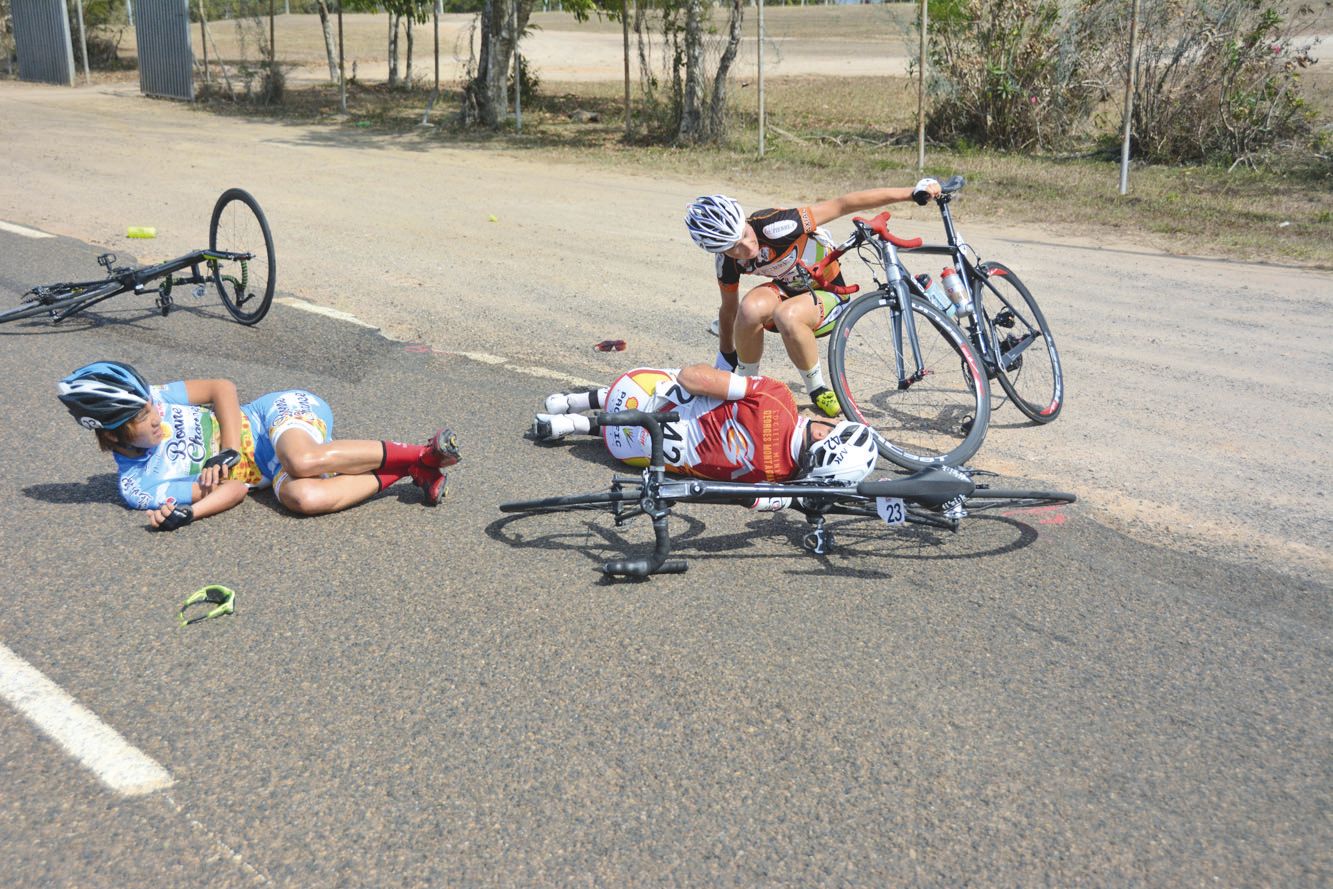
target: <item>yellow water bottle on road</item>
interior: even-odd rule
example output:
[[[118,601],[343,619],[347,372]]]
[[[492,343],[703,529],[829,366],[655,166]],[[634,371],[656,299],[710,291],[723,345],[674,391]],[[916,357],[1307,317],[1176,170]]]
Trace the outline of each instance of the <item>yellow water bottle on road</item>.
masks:
[[[156,229],[153,227],[137,226],[129,226],[126,233],[128,238],[149,239],[156,237]]]

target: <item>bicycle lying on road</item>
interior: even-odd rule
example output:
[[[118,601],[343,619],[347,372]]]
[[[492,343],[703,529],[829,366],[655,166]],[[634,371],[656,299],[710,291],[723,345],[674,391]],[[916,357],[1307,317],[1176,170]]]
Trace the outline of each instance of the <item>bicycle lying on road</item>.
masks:
[[[97,303],[125,293],[156,294],[156,305],[164,317],[174,308],[173,289],[180,285],[194,286],[193,296],[202,297],[211,283],[228,311],[240,324],[254,325],[268,313],[274,293],[276,274],[274,246],[267,219],[256,200],[245,190],[234,188],[223,193],[214,206],[209,225],[209,247],[165,262],[141,268],[115,267],[116,254],[101,254],[97,260],[108,272],[104,279],[36,286],[25,293],[19,306],[0,313],[0,323],[45,315],[55,324]],[[160,280],[157,287],[147,285]],[[176,274],[188,269],[188,274]]]
[[[680,420],[675,411],[652,413],[628,409],[614,413],[600,412],[592,418],[592,433],[606,426],[636,426],[648,431],[651,441],[651,457],[640,477],[614,476],[608,491],[502,503],[499,510],[508,513],[541,513],[567,510],[609,508],[617,527],[639,516],[650,516],[655,536],[654,552],[647,558],[612,560],[601,567],[610,576],[643,577],[658,573],[682,573],[688,568],[684,560],[668,558],[672,544],[667,523],[673,506],[679,503],[726,504],[749,507],[762,497],[790,501],[791,508],[803,513],[813,529],[803,536],[803,546],[813,554],[826,554],[834,544],[832,532],[825,526],[828,515],[858,516],[880,520],[890,525],[921,524],[955,531],[970,511],[1000,507],[1026,506],[1076,502],[1076,496],[1070,493],[992,488],[975,482],[969,472],[947,466],[933,467],[899,479],[866,480],[854,485],[800,480],[776,483],[747,483],[666,477],[662,425]]]
[[[828,348],[832,385],[845,414],[876,429],[882,455],[907,468],[962,464],[975,453],[985,435],[991,405],[988,380],[997,379],[1011,402],[1031,420],[1045,424],[1057,418],[1064,400],[1060,358],[1045,318],[1029,290],[1005,264],[982,261],[959,234],[949,205],[966,181],[956,175],[942,184],[937,200],[948,243],[926,246],[920,238],[904,239],[889,233],[887,211],[870,220],[853,218],[854,234],[808,270],[814,286],[848,296],[859,288],[826,284],[828,266],[852,248],[870,269],[877,289],[853,301],[834,327]],[[965,298],[955,304],[937,305],[903,264],[900,252],[949,256],[952,271],[964,284]],[[913,322],[917,314],[928,320],[936,336]],[[930,200],[923,191],[914,197],[923,204]],[[910,300],[912,313],[901,311]]]

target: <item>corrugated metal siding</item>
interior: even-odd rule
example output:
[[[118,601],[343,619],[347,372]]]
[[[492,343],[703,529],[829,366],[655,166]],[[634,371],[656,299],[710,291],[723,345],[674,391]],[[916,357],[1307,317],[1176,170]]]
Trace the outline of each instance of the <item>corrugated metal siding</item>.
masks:
[[[74,78],[74,65],[67,9],[63,0],[13,0],[12,11],[20,80],[72,85]]]
[[[135,11],[135,21],[141,89],[143,94],[193,100],[193,56],[189,36],[189,20],[187,0],[137,0]]]

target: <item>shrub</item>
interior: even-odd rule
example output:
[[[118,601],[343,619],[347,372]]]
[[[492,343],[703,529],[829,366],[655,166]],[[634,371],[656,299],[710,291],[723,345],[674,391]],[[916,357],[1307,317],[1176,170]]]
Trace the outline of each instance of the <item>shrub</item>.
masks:
[[[929,11],[928,88],[933,101],[926,128],[932,138],[955,144],[971,144],[1004,149],[1045,149],[1063,145],[1082,130],[1097,103],[1108,94],[1104,75],[1111,63],[1106,31],[1110,23],[1106,4],[1088,0],[1063,5],[1055,0],[930,0]]]
[[[1310,6],[1297,7],[1289,18],[1273,0],[1143,0],[1140,24],[1140,47],[1136,65],[1132,147],[1136,157],[1153,162],[1216,162],[1257,164],[1270,150],[1311,141],[1314,117],[1302,100],[1298,86],[1301,71],[1313,63],[1309,55],[1313,42],[1293,40],[1293,33],[1313,19]]]

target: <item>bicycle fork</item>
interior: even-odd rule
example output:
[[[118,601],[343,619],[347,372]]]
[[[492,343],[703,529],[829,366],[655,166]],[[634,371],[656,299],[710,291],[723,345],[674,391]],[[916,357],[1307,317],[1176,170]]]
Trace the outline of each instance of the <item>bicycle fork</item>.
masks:
[[[897,247],[891,243],[877,242],[888,280],[886,290],[897,294],[897,305],[890,303],[895,364],[898,380],[898,389],[902,391],[921,381],[928,373],[923,364],[920,345],[915,325],[914,314],[911,310],[912,294],[897,256]],[[915,367],[909,374],[904,355],[904,337],[910,346]],[[892,300],[891,296],[886,295],[885,299]]]

